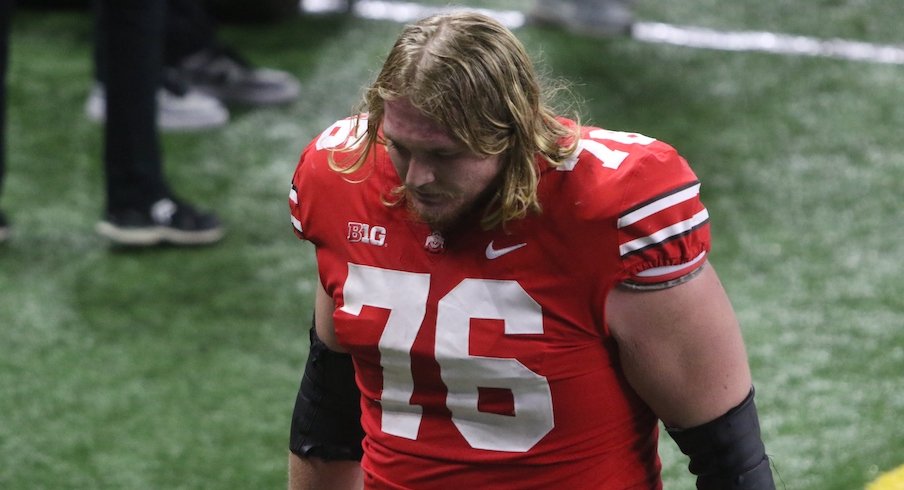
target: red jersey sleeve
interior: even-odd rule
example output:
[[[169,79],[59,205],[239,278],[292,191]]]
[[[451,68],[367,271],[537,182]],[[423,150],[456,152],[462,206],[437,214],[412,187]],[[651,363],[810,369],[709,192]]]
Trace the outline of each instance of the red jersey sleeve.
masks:
[[[618,252],[622,267],[622,282],[629,286],[644,288],[666,287],[692,275],[704,264],[710,245],[709,215],[700,198],[701,184],[686,161],[669,145],[656,141],[648,146],[630,165],[622,183],[621,209],[616,222]]]
[[[300,196],[304,193],[301,189],[306,189],[305,185],[306,181],[303,179],[305,167],[306,156],[312,147],[308,146],[302,154],[294,172],[289,193],[289,203],[290,219],[294,233],[300,239],[306,239],[304,232],[305,228],[303,224],[304,216],[302,201]]]
[[[700,198],[700,183],[687,162],[672,146],[641,134],[613,131],[586,126],[581,128],[581,138],[574,156],[568,159],[557,169],[575,183],[567,185],[571,192],[561,194],[572,196],[580,205],[574,207],[592,228],[584,231],[590,243],[608,243],[605,256],[614,260],[612,281],[639,289],[668,287],[690,277],[705,263],[710,246],[709,215]]]
[[[366,132],[367,118],[364,114],[337,121],[325,130],[304,149],[294,172],[289,193],[289,209],[292,228],[297,237],[304,240],[313,240],[309,230],[314,202],[331,186],[327,183],[344,177],[330,168],[330,160],[334,154],[342,154],[341,158],[347,158],[354,153],[343,151],[359,144]]]

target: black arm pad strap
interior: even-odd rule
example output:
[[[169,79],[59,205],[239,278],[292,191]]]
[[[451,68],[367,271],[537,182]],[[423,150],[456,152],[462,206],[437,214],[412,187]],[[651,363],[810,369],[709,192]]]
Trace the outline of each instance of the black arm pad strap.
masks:
[[[311,346],[292,417],[290,432],[290,450],[301,457],[316,457],[328,460],[361,460],[363,454],[362,445],[364,434],[361,426],[360,393],[355,382],[355,372],[350,355],[330,350],[317,336],[316,331],[312,326],[310,333]]]
[[[690,457],[689,471],[697,476],[697,489],[702,490],[771,490],[775,487],[769,463],[761,437],[758,417],[754,401],[754,389],[740,404],[716,419],[703,425],[688,429],[668,429],[668,433],[675,441],[683,453]]]

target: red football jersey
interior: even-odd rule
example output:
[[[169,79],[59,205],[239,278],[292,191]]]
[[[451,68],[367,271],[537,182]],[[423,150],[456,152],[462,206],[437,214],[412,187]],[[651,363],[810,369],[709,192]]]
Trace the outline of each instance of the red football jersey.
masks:
[[[699,183],[684,159],[671,146],[642,135],[584,127],[578,152],[560,168],[543,168],[538,191],[543,212],[509,223],[504,229],[484,230],[475,223],[453,236],[441,237],[413,218],[405,206],[386,206],[390,190],[401,183],[383,147],[375,148],[363,169],[350,176],[332,171],[328,165],[331,149],[346,144],[354,127],[353,118],[337,122],[306,148],[294,176],[289,200],[295,233],[315,246],[321,283],[337,305],[333,317],[338,341],[352,354],[361,395],[365,481],[367,488],[538,488],[622,489],[661,488],[657,418],[628,384],[619,364],[618,350],[604,320],[606,295],[619,282],[660,283],[679,278],[702,265],[709,248],[708,215],[699,198]]]

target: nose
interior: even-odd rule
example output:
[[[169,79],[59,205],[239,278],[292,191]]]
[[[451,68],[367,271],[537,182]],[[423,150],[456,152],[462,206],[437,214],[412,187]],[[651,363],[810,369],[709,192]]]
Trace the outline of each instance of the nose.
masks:
[[[431,167],[417,158],[412,157],[409,161],[407,171],[405,177],[405,184],[414,187],[418,187],[435,182],[435,176]]]

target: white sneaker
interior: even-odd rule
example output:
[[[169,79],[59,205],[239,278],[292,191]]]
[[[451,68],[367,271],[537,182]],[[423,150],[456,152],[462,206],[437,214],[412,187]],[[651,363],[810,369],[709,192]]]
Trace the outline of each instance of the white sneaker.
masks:
[[[229,121],[229,113],[227,108],[216,98],[195,90],[188,89],[181,95],[165,87],[161,87],[157,92],[157,123],[160,130],[177,131],[186,131],[206,129],[223,126]],[[106,99],[103,85],[96,83],[92,89],[85,104],[85,111],[88,118],[93,121],[100,123],[105,122],[106,108]]]
[[[551,25],[558,26],[579,34],[601,37],[614,37],[630,34],[634,19],[632,7],[633,0],[536,0],[535,6],[528,15],[529,22],[538,25]]]

